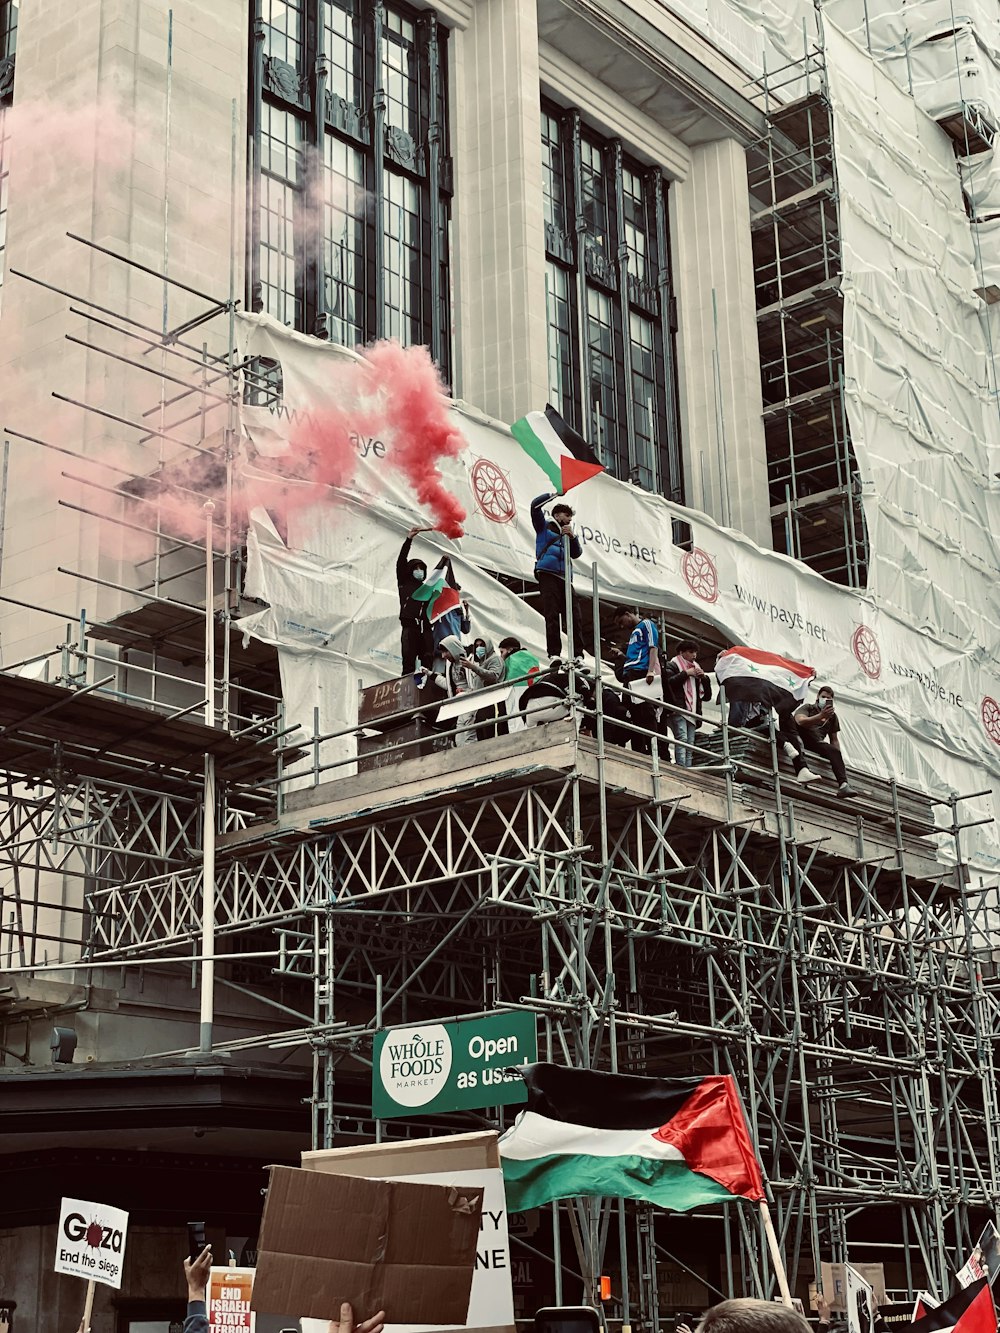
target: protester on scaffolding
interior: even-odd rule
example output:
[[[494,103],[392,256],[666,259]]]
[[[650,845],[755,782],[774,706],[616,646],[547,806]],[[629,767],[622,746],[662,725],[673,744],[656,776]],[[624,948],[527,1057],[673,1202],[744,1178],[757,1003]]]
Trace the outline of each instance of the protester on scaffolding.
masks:
[[[665,710],[666,718],[675,738],[674,759],[679,766],[692,766],[694,757],[692,749],[701,720],[703,702],[711,700],[711,685],[707,674],[697,661],[698,646],[690,639],[679,643],[674,657],[664,664],[662,670],[664,702],[681,712]]]
[[[432,579],[437,571],[442,571],[444,576],[444,587],[450,592],[440,599],[446,608],[435,615],[433,605],[430,615],[433,643],[436,651],[444,638],[451,635],[460,636],[469,634],[471,630],[471,613],[468,600],[461,598],[461,589],[456,579],[450,557],[444,555],[431,573]]]
[[[567,537],[571,560],[581,558],[582,546],[573,529],[574,510],[562,500],[552,507],[551,519],[545,519],[543,506],[554,497],[550,492],[534,498],[530,507],[531,518],[536,536],[535,577],[538,584],[546,632],[546,649],[553,666],[561,665],[562,647],[561,628],[566,626],[567,576],[572,584],[572,568],[566,569],[565,548]],[[571,603],[571,625],[568,632],[572,655],[582,662],[584,647],[579,617]]]
[[[466,670],[470,690],[477,691],[498,683],[504,675],[504,661],[494,646],[491,638],[481,636],[476,638],[461,660],[461,665]],[[495,704],[476,712],[477,729],[475,735],[482,741],[497,734],[498,709]]]
[[[834,691],[829,685],[819,688],[816,703],[807,703],[797,710],[795,717],[806,749],[823,757],[830,763],[838,788],[838,794],[843,797],[855,796],[856,792],[849,784],[845,763],[839,741],[840,726],[834,704]]]
[[[413,595],[428,578],[428,566],[425,559],[409,558],[413,539],[421,533],[433,530],[426,527],[412,527],[402,545],[396,563],[396,575],[400,606],[402,675],[415,674],[418,660],[424,672],[433,672],[435,647],[427,602],[415,599]]]
[[[524,691],[528,684],[537,677],[540,669],[539,659],[523,648],[521,641],[512,635],[500,640],[498,650],[503,662],[503,680],[516,682],[512,697],[500,708],[505,715],[498,725],[498,734],[504,735],[524,728],[525,723],[518,706]]]
[[[650,618],[642,618],[634,611],[626,607],[619,607],[615,612],[615,623],[620,631],[629,635],[627,646],[615,673],[627,689],[623,701],[628,711],[628,719],[634,727],[642,728],[642,733],[659,732],[660,710],[658,700],[648,694],[638,693],[632,686],[653,691],[662,699],[661,671],[659,657],[659,630]],[[651,736],[632,731],[630,737],[633,750],[647,754],[651,753]]]
[[[818,775],[806,766],[804,741],[794,716],[814,674],[812,669],[776,654],[750,647],[732,647],[720,652],[716,660],[715,673],[729,706],[729,725],[741,727],[751,704],[759,704],[777,715],[777,742],[779,750],[791,760],[797,782],[805,784],[818,780]]]

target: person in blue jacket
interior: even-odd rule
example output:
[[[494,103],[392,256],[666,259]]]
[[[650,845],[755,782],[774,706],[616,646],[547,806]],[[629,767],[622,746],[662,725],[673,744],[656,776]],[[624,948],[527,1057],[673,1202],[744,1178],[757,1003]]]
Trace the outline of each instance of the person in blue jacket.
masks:
[[[536,536],[535,577],[538,584],[546,632],[546,651],[552,660],[561,658],[561,629],[566,623],[566,577],[564,536],[568,536],[571,560],[582,556],[582,546],[572,527],[574,510],[562,500],[553,507],[550,520],[546,518],[542,508],[554,496],[548,492],[535,498],[529,507]],[[582,659],[584,648],[579,618],[574,609],[570,631],[573,657]],[[568,574],[572,582],[572,569]]]

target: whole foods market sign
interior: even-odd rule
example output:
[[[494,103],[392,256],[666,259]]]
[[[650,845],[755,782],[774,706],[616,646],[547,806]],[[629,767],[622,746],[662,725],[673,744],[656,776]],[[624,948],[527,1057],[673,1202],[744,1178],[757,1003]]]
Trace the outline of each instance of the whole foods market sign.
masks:
[[[390,1029],[377,1034],[374,1045],[372,1103],[373,1116],[383,1118],[523,1103],[527,1092],[521,1079],[508,1071],[511,1067],[534,1062],[538,1058],[534,1014],[514,1012],[448,1023],[434,1023]]]

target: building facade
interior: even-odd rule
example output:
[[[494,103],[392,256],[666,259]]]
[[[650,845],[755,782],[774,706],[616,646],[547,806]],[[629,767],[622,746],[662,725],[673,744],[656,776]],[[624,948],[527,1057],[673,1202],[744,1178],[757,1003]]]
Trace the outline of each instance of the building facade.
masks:
[[[877,831],[836,809],[804,823],[778,793],[765,812],[721,778],[688,820],[683,786],[620,763],[612,781],[584,738],[559,733],[537,791],[520,793],[516,747],[497,755],[498,785],[455,798],[445,779],[403,812],[369,774],[373,806],[324,790],[278,811],[244,776],[262,777],[250,737],[277,700],[275,662],[220,636],[226,733],[184,730],[206,693],[201,608],[230,583],[233,531],[205,572],[196,533],[136,555],[125,506],[110,542],[94,494],[137,503],[191,486],[232,449],[232,306],[266,313],[307,337],[355,347],[384,336],[429,347],[452,396],[505,423],[551,402],[619,480],[689,506],[769,548],[813,510],[854,512],[852,463],[797,490],[789,529],[782,518],[799,419],[816,435],[816,413],[796,393],[833,394],[834,378],[788,383],[766,361],[798,315],[768,295],[761,206],[782,212],[772,164],[784,151],[807,176],[799,142],[766,116],[736,49],[746,26],[734,9],[730,47],[711,42],[680,5],[572,0],[216,0],[0,1],[0,396],[3,436],[0,652],[6,672],[63,646],[55,690],[113,678],[120,695],[105,715],[21,683],[20,713],[4,726],[2,970],[1,1166],[17,1205],[0,1234],[0,1301],[16,1299],[14,1333],[75,1326],[77,1293],[49,1271],[57,1192],[110,1191],[133,1215],[126,1299],[100,1292],[98,1333],[166,1333],[178,1315],[180,1227],[204,1215],[219,1246],[252,1253],[262,1168],[311,1144],[371,1137],[362,1049],[388,977],[390,1022],[538,1000],[549,1051],[641,1074],[734,1069],[759,1098],[758,1138],[779,1197],[778,1220],[803,1291],[814,1256],[842,1258],[880,1245],[880,1203],[890,1200],[896,1289],[947,1269],[948,1252],[977,1232],[994,1169],[989,1072],[991,1001],[962,932],[960,871],[941,876],[921,841],[934,826],[925,801],[880,793]],[[762,1239],[745,1219],[717,1215],[668,1228],[638,1209],[621,1215],[615,1315],[658,1333],[661,1318],[767,1279]],[[199,1052],[200,897],[208,827],[220,835],[220,949],[212,1050]],[[523,1299],[576,1298],[543,1262]],[[78,1035],[72,1066],[49,1059],[50,1031],[65,1024]],[[170,712],[154,755],[141,702]],[[924,1039],[954,1053],[929,1083]],[[836,555],[822,571],[849,584],[864,578]],[[85,949],[107,966],[49,972]],[[787,550],[823,561],[827,551],[792,534]],[[863,983],[874,967],[888,978],[875,995]],[[839,399],[829,428],[842,444]]]

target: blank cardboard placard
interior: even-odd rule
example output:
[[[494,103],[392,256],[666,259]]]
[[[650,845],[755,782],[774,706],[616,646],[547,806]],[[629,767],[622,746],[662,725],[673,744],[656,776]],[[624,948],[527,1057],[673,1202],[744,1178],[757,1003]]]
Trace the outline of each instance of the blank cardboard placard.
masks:
[[[482,1208],[482,1190],[358,1178],[273,1166],[261,1227],[252,1303],[254,1311],[282,1314],[292,1311],[313,1318],[338,1318],[341,1302],[349,1301],[360,1319],[381,1309],[392,1323],[466,1323]]]

